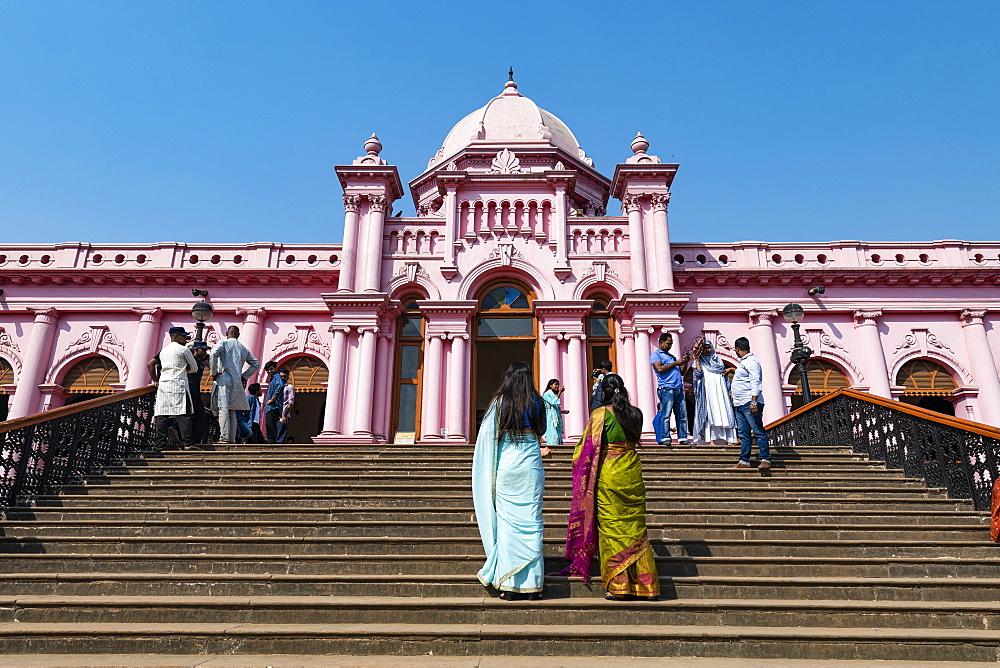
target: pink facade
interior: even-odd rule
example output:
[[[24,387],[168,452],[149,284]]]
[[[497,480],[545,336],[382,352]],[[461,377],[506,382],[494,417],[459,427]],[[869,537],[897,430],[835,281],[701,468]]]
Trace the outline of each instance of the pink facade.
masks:
[[[786,302],[799,302],[807,311],[801,328],[812,351],[852,387],[895,398],[921,395],[902,381],[918,359],[947,374],[937,381],[957,416],[1000,426],[1000,315],[1000,242],[671,243],[667,216],[676,164],[661,163],[638,135],[610,179],[596,169],[565,124],[524,97],[510,81],[499,96],[457,123],[423,173],[408,183],[418,216],[393,217],[393,203],[405,194],[396,169],[381,157],[382,146],[373,135],[354,163],[337,167],[345,208],[343,244],[25,244],[0,246],[0,368],[12,418],[61,405],[68,399],[64,382],[73,365],[98,355],[110,360],[119,374],[113,390],[147,385],[146,364],[173,325],[193,326],[191,288],[206,289],[216,310],[206,335],[211,343],[232,323],[243,327],[242,341],[259,357],[284,363],[304,356],[317,360],[330,372],[324,402],[310,407],[316,442],[368,442],[394,439],[403,413],[414,412],[418,441],[470,440],[487,387],[496,387],[496,369],[521,356],[536,365],[539,383],[556,376],[567,386],[567,436],[579,436],[585,421],[591,363],[608,353],[646,416],[654,414],[654,378],[647,359],[661,332],[674,332],[676,353],[706,335],[726,359],[735,363],[731,342],[746,335],[765,368],[766,420],[778,418],[792,406],[791,331],[779,314]],[[484,294],[507,284],[524,293],[528,303],[484,311]],[[605,347],[597,349],[591,317],[595,298],[606,300],[611,321]],[[611,197],[622,202],[623,216],[604,215]],[[809,298],[807,289],[824,285],[826,294]],[[510,328],[511,336],[489,334],[496,327]],[[403,330],[408,316],[417,332]],[[486,322],[491,313],[508,319]],[[404,310],[414,300],[420,311]]]

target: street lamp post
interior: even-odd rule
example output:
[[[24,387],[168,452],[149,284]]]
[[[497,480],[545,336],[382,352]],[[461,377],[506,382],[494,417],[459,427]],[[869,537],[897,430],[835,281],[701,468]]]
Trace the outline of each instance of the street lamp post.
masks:
[[[804,309],[798,303],[790,303],[783,308],[782,313],[784,319],[791,324],[794,336],[794,347],[790,359],[798,368],[802,385],[803,404],[809,404],[812,400],[808,380],[807,363],[811,356],[812,351],[803,341],[800,334],[800,322],[804,316]]]
[[[214,309],[211,304],[203,300],[193,306],[191,312],[193,318],[197,321],[195,341],[202,341],[205,324],[205,321],[209,320],[214,313]],[[195,288],[192,291],[193,296],[208,297],[208,291]]]

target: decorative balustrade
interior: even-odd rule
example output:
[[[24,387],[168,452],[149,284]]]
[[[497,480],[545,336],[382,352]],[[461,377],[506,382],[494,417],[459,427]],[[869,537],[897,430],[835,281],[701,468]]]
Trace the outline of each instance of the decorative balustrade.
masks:
[[[901,469],[907,477],[923,480],[928,486],[946,489],[950,498],[971,499],[977,510],[990,510],[992,487],[1000,471],[1000,430],[850,389],[841,389],[801,408],[766,427],[771,443],[778,446],[826,446],[849,447],[873,460],[884,461],[889,468]]]
[[[155,387],[149,386],[77,403],[70,406],[0,423],[0,508],[34,495],[47,493],[57,486],[66,484],[122,460],[131,452],[140,450],[151,443],[155,393]]]
[[[671,243],[671,254],[674,267],[681,270],[706,268],[787,270],[796,271],[815,269],[863,269],[880,270],[905,269],[913,270],[953,268],[957,269],[1000,268],[1000,242],[973,243],[957,241],[930,242],[870,243],[864,242],[793,243]]]
[[[266,243],[244,244],[187,244],[170,242],[151,244],[90,244],[86,243],[24,244],[0,246],[0,272],[14,270],[19,272],[79,270],[137,272],[178,269],[203,271],[264,270],[303,270],[328,269],[340,265],[341,244],[282,244]]]

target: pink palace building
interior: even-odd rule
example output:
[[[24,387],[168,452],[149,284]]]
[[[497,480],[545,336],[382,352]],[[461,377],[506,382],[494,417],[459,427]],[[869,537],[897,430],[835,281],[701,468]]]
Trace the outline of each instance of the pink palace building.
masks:
[[[231,323],[242,327],[241,341],[260,358],[291,367],[300,398],[291,433],[296,441],[365,443],[414,437],[418,442],[469,441],[505,366],[518,359],[533,362],[540,385],[555,377],[566,385],[566,436],[578,437],[585,423],[592,367],[610,358],[647,418],[650,441],[655,382],[648,359],[661,331],[674,333],[676,355],[705,335],[729,363],[736,363],[732,341],[746,335],[764,368],[765,420],[774,420],[801,404],[801,381],[789,358],[793,338],[779,311],[791,301],[806,308],[801,330],[814,354],[808,373],[814,395],[849,387],[1000,427],[1000,242],[672,243],[668,220],[671,186],[678,167],[649,154],[647,140],[637,135],[610,177],[594,167],[568,126],[521,94],[512,80],[499,95],[459,121],[409,188],[418,216],[393,216],[393,206],[405,193],[396,168],[381,157],[383,147],[374,134],[364,145],[365,154],[335,170],[344,194],[344,236],[342,244],[113,244],[65,243],[0,245],[0,417],[18,417],[86,398],[148,385],[146,364],[175,324],[192,328],[192,288],[208,291],[215,313],[206,324],[205,339],[212,344]],[[624,216],[605,215],[610,197],[620,200]],[[820,285],[827,293],[810,297],[806,291]]]

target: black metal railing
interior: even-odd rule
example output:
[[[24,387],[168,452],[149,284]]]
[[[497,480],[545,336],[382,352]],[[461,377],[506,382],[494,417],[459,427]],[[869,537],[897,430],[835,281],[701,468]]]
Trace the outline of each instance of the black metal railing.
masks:
[[[35,495],[48,493],[55,487],[99,471],[104,467],[122,460],[130,453],[146,447],[152,443],[155,388],[151,386],[99,398],[29,416],[0,423],[0,509]]]
[[[873,460],[883,461],[888,468],[901,469],[907,477],[923,480],[930,487],[945,488],[950,498],[971,499],[977,510],[990,510],[992,487],[998,476],[998,456],[1000,452],[1000,430],[854,390],[842,389],[806,405],[766,427],[770,442],[779,446],[830,446],[849,447]]]

